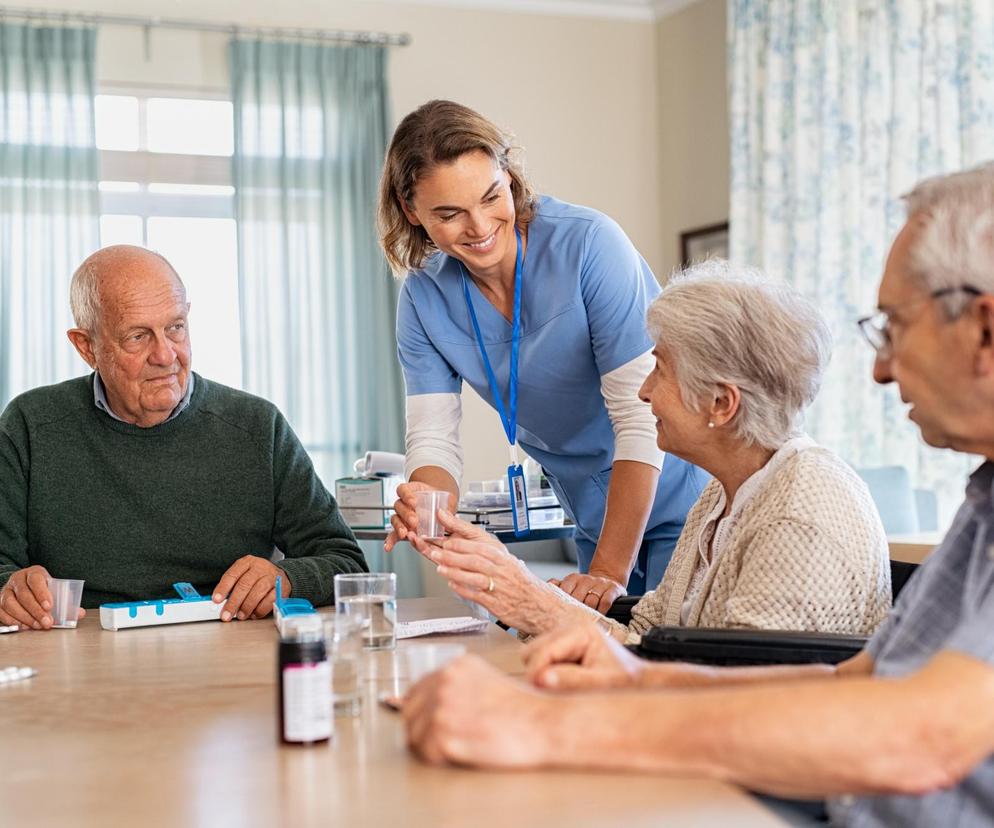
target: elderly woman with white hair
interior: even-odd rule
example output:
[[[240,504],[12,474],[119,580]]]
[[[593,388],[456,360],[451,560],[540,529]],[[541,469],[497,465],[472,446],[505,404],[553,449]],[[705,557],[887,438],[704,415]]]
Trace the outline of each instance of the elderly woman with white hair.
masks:
[[[599,618],[620,639],[634,640],[650,627],[658,624],[870,634],[884,618],[891,602],[888,550],[883,529],[866,486],[846,463],[799,430],[803,412],[815,397],[830,354],[830,335],[820,312],[791,289],[721,260],[710,260],[674,277],[650,306],[647,323],[654,342],[655,366],[638,393],[655,415],[659,448],[709,471],[713,478],[693,506],[661,584],[635,605],[629,627],[618,624],[537,578],[493,536],[442,511],[439,516],[451,535],[439,547],[415,537],[415,548],[432,560],[455,593],[478,604],[524,634],[537,634],[566,623]]]

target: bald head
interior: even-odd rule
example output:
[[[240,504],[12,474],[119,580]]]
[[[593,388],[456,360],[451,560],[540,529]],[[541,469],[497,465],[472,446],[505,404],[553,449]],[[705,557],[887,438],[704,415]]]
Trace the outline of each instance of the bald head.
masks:
[[[171,280],[185,297],[185,287],[177,272],[161,254],[134,245],[114,245],[100,249],[89,256],[74,272],[70,287],[70,307],[76,326],[86,331],[97,331],[100,326],[102,314],[108,298],[141,282],[151,280]]]
[[[71,307],[77,326],[66,333],[81,357],[99,374],[111,409],[117,418],[142,427],[152,427],[165,421],[185,395],[190,367],[191,351],[187,320],[189,309],[185,288],[172,266],[160,255],[140,247],[119,245],[99,250],[84,261],[73,275],[70,292]]]

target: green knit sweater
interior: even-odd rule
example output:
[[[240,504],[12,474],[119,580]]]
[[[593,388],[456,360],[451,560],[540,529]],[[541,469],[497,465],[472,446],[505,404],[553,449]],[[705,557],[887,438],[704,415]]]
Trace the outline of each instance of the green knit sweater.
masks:
[[[203,594],[210,594],[225,570],[239,557],[251,553],[268,559],[275,545],[287,556],[279,564],[289,576],[293,595],[321,605],[333,601],[333,574],[367,570],[363,554],[291,427],[272,403],[196,376],[190,406],[174,419],[149,429],[117,421],[94,406],[93,375],[26,392],[12,401],[0,417],[0,586],[18,569],[40,563],[54,577],[85,579],[83,606],[90,608],[106,602],[175,597],[171,584],[188,580]]]

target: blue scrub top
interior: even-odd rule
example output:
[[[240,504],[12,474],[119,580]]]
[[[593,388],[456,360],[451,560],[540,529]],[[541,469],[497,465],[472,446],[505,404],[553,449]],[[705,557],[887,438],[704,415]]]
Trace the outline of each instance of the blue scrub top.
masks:
[[[614,453],[614,433],[600,389],[600,378],[654,347],[645,327],[646,309],[661,289],[644,260],[615,221],[594,210],[542,196],[529,226],[523,271],[518,391],[517,439],[522,448],[542,466],[567,513],[576,525],[580,571],[587,571],[602,527]],[[494,401],[465,302],[459,260],[438,252],[422,270],[410,273],[404,282],[399,301],[397,324],[398,351],[409,396],[433,393],[459,393],[464,380],[493,407]],[[629,591],[633,595],[657,586],[691,507],[709,478],[703,471],[667,453]],[[512,326],[470,280],[470,291],[486,347],[506,403]]]

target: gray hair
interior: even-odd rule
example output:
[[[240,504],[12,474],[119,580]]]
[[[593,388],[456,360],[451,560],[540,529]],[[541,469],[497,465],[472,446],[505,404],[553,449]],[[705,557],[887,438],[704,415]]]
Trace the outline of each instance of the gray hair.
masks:
[[[70,308],[76,327],[88,331],[96,331],[101,311],[101,306],[98,282],[99,268],[88,259],[73,274],[70,285]]]
[[[924,219],[921,231],[909,249],[909,268],[911,276],[928,292],[954,287],[969,285],[985,293],[994,294],[994,163],[988,163],[968,170],[922,180],[904,197],[909,218],[920,216]],[[956,317],[969,304],[969,297],[959,293],[944,297],[943,303],[950,317]]]
[[[735,385],[742,396],[733,424],[736,434],[748,445],[756,444],[775,450],[800,429],[803,411],[815,398],[831,353],[831,335],[823,317],[813,305],[787,286],[769,279],[756,269],[736,266],[715,257],[675,274],[647,311],[649,334],[671,358],[684,403],[696,413],[712,401],[719,385]]]
[[[98,330],[102,311],[99,283],[101,268],[98,254],[111,248],[104,248],[86,259],[73,274],[70,285],[70,308],[76,327],[93,333]],[[169,268],[185,294],[185,286],[172,264],[162,255],[149,249],[147,252],[164,262]],[[133,248],[138,251],[144,248]]]

